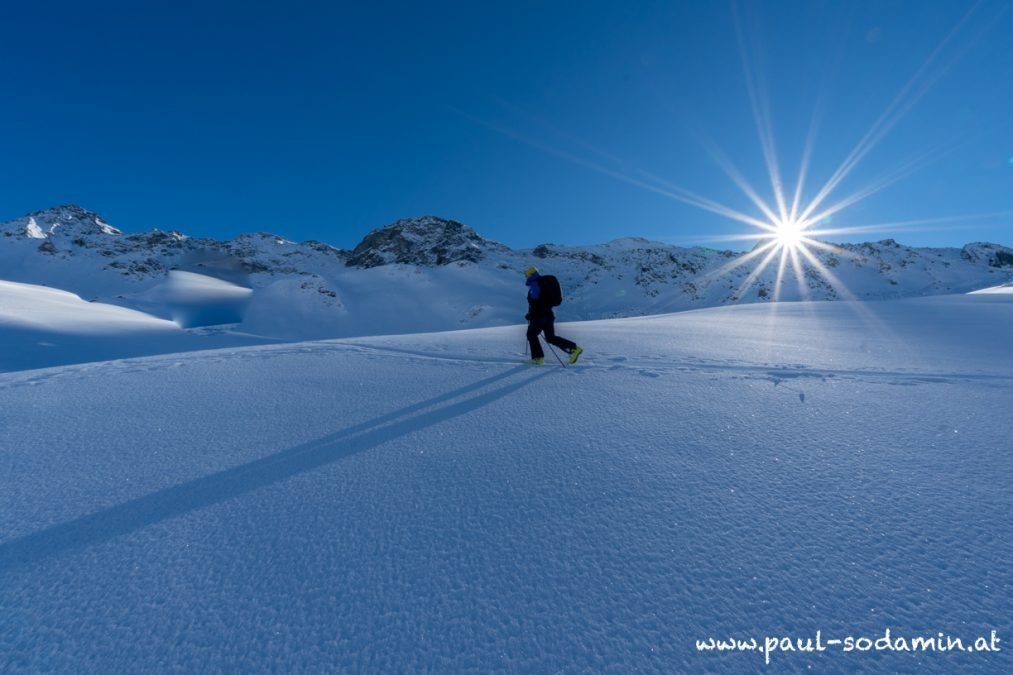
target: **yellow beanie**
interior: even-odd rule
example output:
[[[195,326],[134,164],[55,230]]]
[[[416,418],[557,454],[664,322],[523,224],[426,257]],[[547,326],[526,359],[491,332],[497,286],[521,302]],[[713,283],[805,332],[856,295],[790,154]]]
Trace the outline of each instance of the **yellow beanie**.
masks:
[[[528,278],[532,275],[537,273],[538,271],[536,267],[532,266],[525,271],[525,277]]]

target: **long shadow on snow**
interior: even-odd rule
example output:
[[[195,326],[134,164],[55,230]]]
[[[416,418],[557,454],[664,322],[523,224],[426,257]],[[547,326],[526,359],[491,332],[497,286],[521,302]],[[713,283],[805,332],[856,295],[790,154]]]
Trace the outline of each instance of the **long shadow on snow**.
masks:
[[[520,366],[427,400],[381,416],[315,440],[242,465],[184,483],[0,544],[0,573],[37,562],[49,557],[111,539],[186,513],[228,500],[375,447],[404,435],[474,411],[506,396],[555,371],[547,369],[533,376],[449,405],[405,419],[398,419],[465,395],[530,369],[526,366]]]

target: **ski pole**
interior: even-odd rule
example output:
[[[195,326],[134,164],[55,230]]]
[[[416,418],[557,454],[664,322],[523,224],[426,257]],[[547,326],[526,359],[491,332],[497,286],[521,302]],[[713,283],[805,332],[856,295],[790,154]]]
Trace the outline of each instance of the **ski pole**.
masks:
[[[560,363],[564,368],[568,367],[562,360],[552,345],[548,343],[546,343],[549,347],[549,348]]]

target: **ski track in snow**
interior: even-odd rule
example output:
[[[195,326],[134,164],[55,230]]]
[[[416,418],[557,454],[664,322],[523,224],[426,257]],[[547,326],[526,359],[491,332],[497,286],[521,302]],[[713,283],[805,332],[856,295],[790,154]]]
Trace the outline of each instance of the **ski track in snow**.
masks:
[[[338,342],[302,343],[296,346],[289,345],[248,350],[210,350],[188,354],[182,357],[178,354],[82,364],[9,374],[0,380],[0,389],[41,384],[50,381],[88,378],[95,374],[146,372],[204,364],[282,358],[297,354],[313,354],[324,356],[341,352],[350,352],[454,363],[513,365],[527,357],[520,353],[512,357],[490,356],[482,349],[448,351],[437,347],[426,350],[371,344],[356,340],[350,343]],[[596,356],[584,356],[573,368],[572,373],[582,373],[591,368],[603,368],[615,372],[631,371],[647,377],[658,377],[680,373],[703,373],[769,381],[776,386],[787,381],[815,379],[825,382],[833,378],[865,382],[883,382],[900,386],[914,386],[920,384],[945,384],[955,382],[975,382],[1003,387],[1013,384],[1013,374],[924,372],[913,369],[882,370],[869,368],[843,369],[813,368],[804,364],[739,364],[704,360],[690,356],[683,358],[661,355],[641,355],[637,359],[601,353]],[[560,363],[547,355],[547,367],[559,367]],[[565,362],[568,356],[557,350],[557,354]]]
[[[868,635],[989,635],[1011,640],[1011,457],[1005,440],[1013,436],[1013,364],[1000,346],[1013,335],[1008,306],[996,305],[994,341],[942,316],[940,334],[881,368],[876,346],[843,357],[834,343],[810,353],[801,342],[778,359],[748,358],[766,338],[768,325],[753,329],[754,344],[710,326],[710,340],[660,340],[650,332],[664,325],[680,336],[714,316],[566,325],[559,331],[589,348],[576,366],[522,366],[522,329],[342,340],[195,352],[0,374],[0,457],[0,671],[553,672],[1009,672],[1010,654],[773,654],[770,668],[757,653],[697,653],[695,639]]]

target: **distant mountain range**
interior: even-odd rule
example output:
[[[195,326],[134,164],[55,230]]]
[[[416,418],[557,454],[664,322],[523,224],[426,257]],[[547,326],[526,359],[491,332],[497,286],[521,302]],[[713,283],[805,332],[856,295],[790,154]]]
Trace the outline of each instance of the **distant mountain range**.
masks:
[[[338,249],[319,241],[291,242],[270,233],[245,234],[225,242],[158,230],[126,235],[91,211],[70,204],[34,213],[0,224],[0,279],[49,286],[77,293],[84,299],[122,305],[165,318],[179,318],[180,285],[172,273],[198,273],[254,290],[228,312],[189,312],[185,315],[233,321],[237,330],[283,338],[334,337],[479,327],[519,323],[526,310],[522,271],[532,264],[560,278],[567,299],[557,313],[562,321],[646,315],[736,303],[804,300],[882,299],[966,292],[1013,281],[1013,249],[990,243],[973,243],[960,248],[912,248],[890,240],[812,250],[822,269],[800,255],[799,266],[771,264],[759,274],[754,272],[766,254],[746,260],[749,253],[674,246],[633,238],[586,246],[539,245],[533,249],[517,250],[484,238],[465,224],[432,216],[400,220],[371,232],[352,250]]]

